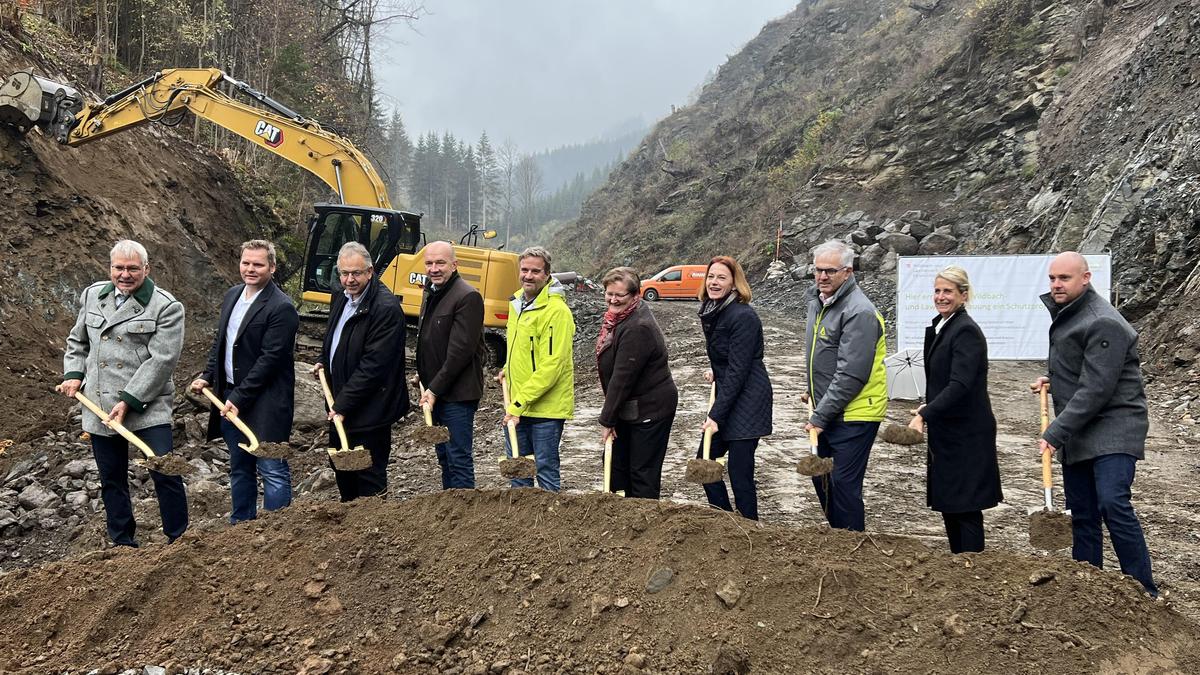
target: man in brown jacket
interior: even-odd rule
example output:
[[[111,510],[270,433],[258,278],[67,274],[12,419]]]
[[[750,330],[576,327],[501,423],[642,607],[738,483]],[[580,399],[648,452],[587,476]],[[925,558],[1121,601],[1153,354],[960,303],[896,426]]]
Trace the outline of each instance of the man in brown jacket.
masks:
[[[435,424],[445,425],[450,433],[449,441],[436,445],[436,453],[441,467],[443,488],[475,488],[472,451],[474,417],[483,389],[483,367],[486,357],[486,348],[483,339],[483,301],[481,295],[459,276],[453,246],[448,242],[438,241],[427,245],[424,251],[426,274],[425,291],[419,320],[416,363],[419,377],[426,390],[420,401],[421,405],[431,404]]]

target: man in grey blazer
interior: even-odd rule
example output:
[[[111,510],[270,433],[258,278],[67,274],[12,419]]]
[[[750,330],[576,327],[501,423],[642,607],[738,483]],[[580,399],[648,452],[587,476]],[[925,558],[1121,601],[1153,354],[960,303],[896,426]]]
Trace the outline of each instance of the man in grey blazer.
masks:
[[[139,242],[123,240],[116,243],[110,253],[110,280],[94,283],[81,292],[78,318],[67,339],[63,382],[55,388],[70,399],[82,388],[85,395],[104,409],[111,411],[105,421],[84,408],[82,426],[91,436],[93,454],[99,470],[109,538],[115,545],[136,546],[135,525],[127,482],[129,449],[127,442],[104,423],[110,420],[120,423],[140,437],[158,455],[172,451],[173,374],[183,346],[185,312],[180,302],[149,279],[148,252]],[[170,542],[182,535],[189,523],[183,479],[150,471],[159,503],[164,532]]]
[[[1137,333],[1115,307],[1091,288],[1091,274],[1085,257],[1070,250],[1055,257],[1049,268],[1050,292],[1040,297],[1052,316],[1049,338],[1048,373],[1030,385],[1035,394],[1048,382],[1056,416],[1039,440],[1040,451],[1056,453],[1061,464],[1066,507],[1072,511],[1073,559],[1103,567],[1103,524],[1107,526],[1121,571],[1139,581],[1151,596],[1158,595],[1143,529],[1130,500],[1137,462],[1143,458],[1149,421],[1137,343]]]

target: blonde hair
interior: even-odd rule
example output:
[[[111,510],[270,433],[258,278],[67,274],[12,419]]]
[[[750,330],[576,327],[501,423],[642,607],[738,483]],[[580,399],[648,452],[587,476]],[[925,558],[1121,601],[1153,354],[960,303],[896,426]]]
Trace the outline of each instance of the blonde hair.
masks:
[[[943,279],[955,285],[959,292],[964,294],[965,298],[964,302],[964,306],[970,302],[970,284],[968,275],[965,269],[956,265],[949,265],[941,270],[936,276],[935,280],[938,278]]]

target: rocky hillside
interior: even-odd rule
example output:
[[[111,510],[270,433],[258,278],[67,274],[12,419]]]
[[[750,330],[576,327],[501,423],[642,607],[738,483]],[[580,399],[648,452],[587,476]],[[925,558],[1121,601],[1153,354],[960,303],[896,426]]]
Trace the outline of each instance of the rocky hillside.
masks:
[[[4,390],[9,412],[0,423],[0,439],[27,440],[51,428],[61,428],[69,409],[51,390],[61,378],[64,341],[77,313],[79,292],[89,283],[108,277],[107,251],[118,238],[136,238],[148,247],[154,280],[181,299],[187,308],[189,336],[210,335],[219,294],[236,279],[236,245],[277,221],[240,191],[236,178],[219,158],[160,126],[147,126],[75,149],[62,147],[36,131],[22,138],[0,128],[0,194],[5,205],[0,234],[7,256],[5,273],[0,276],[0,330],[0,390]],[[49,51],[23,49],[10,34],[0,32],[0,75],[33,67],[38,74],[62,81],[80,82],[82,69]],[[198,357],[191,349],[177,377],[184,378]],[[37,61],[28,60],[27,53],[40,54]]]
[[[777,225],[784,223],[783,257],[795,278],[802,278],[809,247],[830,236],[851,237],[861,250],[860,269],[889,276],[896,254],[959,252],[1032,253],[1070,248],[1115,254],[1115,280],[1123,308],[1147,333],[1146,357],[1156,366],[1191,368],[1200,345],[1192,330],[1196,262],[1197,124],[1193,92],[1200,72],[1200,10],[1192,3],[1169,0],[900,0],[818,0],[765,27],[759,36],[726,63],[696,103],[663,120],[584,208],[582,218],[558,240],[584,252],[580,261],[622,261],[649,271],[671,262],[703,259],[716,252],[732,252],[761,270],[771,258]],[[1167,334],[1185,336],[1169,345],[1158,338]]]

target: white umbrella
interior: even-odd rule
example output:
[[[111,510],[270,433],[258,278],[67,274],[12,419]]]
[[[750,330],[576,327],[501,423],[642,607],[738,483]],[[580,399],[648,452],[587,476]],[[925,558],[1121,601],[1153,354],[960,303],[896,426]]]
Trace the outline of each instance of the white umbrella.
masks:
[[[918,400],[924,396],[926,386],[926,382],[923,364],[923,351],[916,349],[906,349],[884,358],[887,380],[887,391],[889,399]]]

